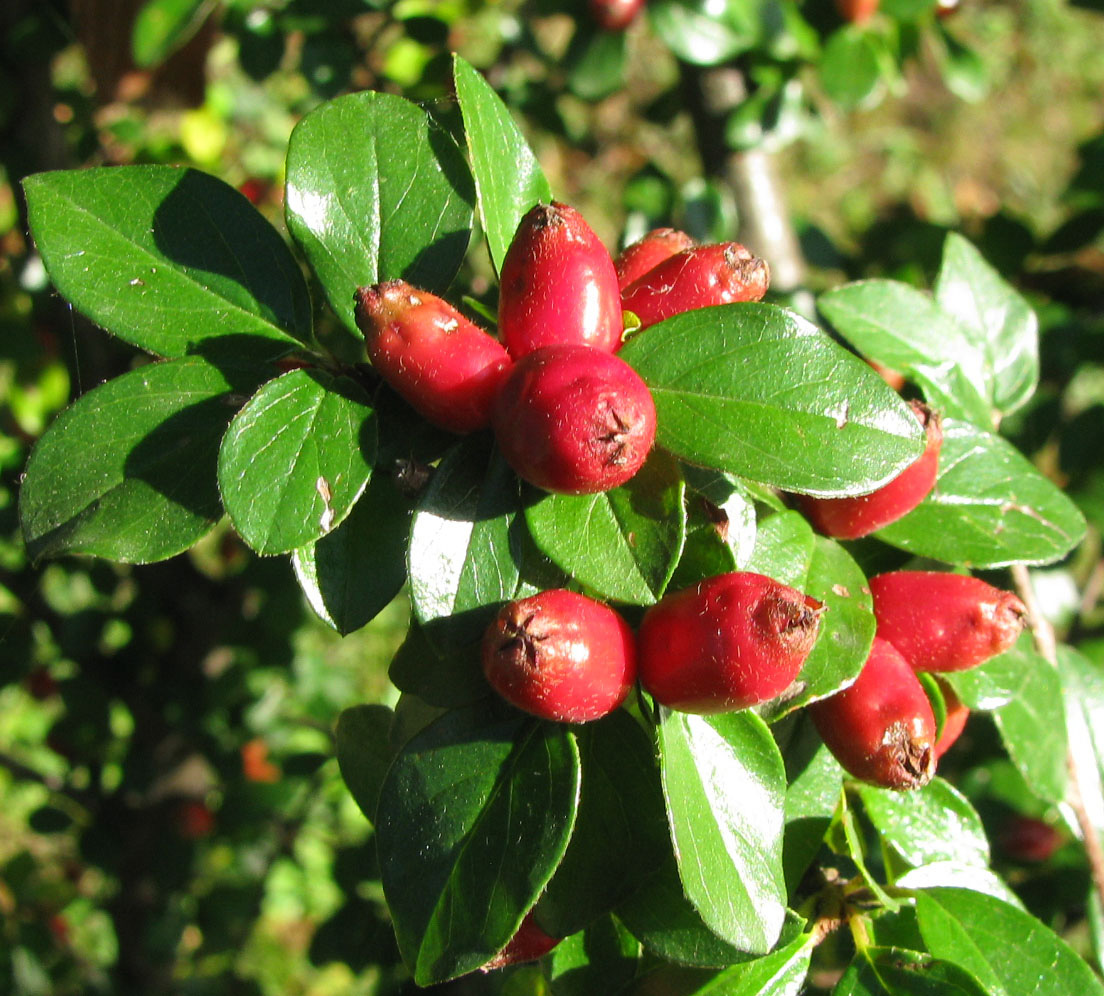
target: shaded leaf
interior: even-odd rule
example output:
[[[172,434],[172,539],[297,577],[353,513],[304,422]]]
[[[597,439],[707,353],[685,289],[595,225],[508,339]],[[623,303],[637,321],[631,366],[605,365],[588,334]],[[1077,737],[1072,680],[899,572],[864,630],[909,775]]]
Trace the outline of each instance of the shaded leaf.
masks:
[[[372,704],[351,707],[342,711],[338,717],[334,733],[335,751],[342,778],[357,804],[370,822],[375,823],[380,790],[393,755],[389,739],[394,714],[388,707]]]

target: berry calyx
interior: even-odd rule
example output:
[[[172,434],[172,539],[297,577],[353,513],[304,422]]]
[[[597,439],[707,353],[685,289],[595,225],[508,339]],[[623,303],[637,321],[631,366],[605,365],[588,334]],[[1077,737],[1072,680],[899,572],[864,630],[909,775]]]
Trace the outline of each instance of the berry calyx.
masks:
[[[489,426],[494,399],[513,363],[501,344],[441,298],[398,279],[358,289],[356,293],[356,322],[364,335],[369,359],[386,382],[423,417],[441,428],[458,433],[466,433]]]
[[[821,603],[769,577],[751,572],[732,572],[705,579],[695,586],[666,596],[646,612],[638,632],[639,671],[642,685],[659,703],[676,710],[697,713],[714,713],[741,709],[779,697],[794,683],[818,633]]]
[[[550,936],[536,923],[531,911],[524,919],[513,937],[502,950],[479,969],[484,973],[510,965],[538,960],[559,944],[561,939]]]
[[[769,281],[769,267],[765,260],[755,257],[742,244],[732,242],[689,248],[676,253],[654,266],[622,291],[622,307],[638,316],[642,329],[679,313],[713,305],[760,300],[766,293]]]
[[[541,347],[558,344],[589,345],[612,353],[621,346],[622,312],[616,271],[608,251],[577,210],[560,202],[536,205],[521,220],[503,262],[498,312],[500,337],[510,355],[517,359]]]
[[[559,345],[540,348],[519,360],[503,384],[494,407],[492,423],[500,449],[509,465],[525,480],[548,491],[571,494],[598,493],[625,483],[634,476],[646,459],[654,441],[656,426],[655,406],[647,386],[629,365],[610,353],[589,346]]]
[[[960,671],[973,667],[1009,649],[1020,635],[1026,618],[1026,609],[1018,597],[971,576],[929,571],[898,571],[877,575],[869,580],[878,635],[895,647],[914,670],[936,672]]]
[[[824,743],[844,768],[855,778],[883,787],[901,790],[923,787],[934,776],[936,765],[935,751],[936,725],[931,706],[919,680],[904,659],[890,643],[876,637],[869,656],[855,682],[847,688],[808,706],[809,714]]]
[[[619,284],[622,290],[659,264],[670,257],[694,245],[694,240],[686,233],[670,227],[654,229],[624,249],[614,262]]]
[[[589,0],[588,6],[592,17],[601,29],[607,31],[620,31],[626,29],[639,14],[644,6],[645,0]]]
[[[628,694],[636,678],[636,643],[629,625],[615,610],[586,596],[563,589],[552,589],[505,605],[485,632],[481,650],[484,674],[494,689],[512,705],[546,720],[580,723],[600,718],[619,707]]]
[[[798,503],[815,528],[824,535],[838,539],[856,539],[870,534],[901,518],[921,503],[934,487],[938,472],[938,461],[943,439],[941,417],[922,402],[914,401],[909,405],[926,433],[926,446],[921,456],[885,485],[868,494],[838,498],[820,498],[801,496]]]

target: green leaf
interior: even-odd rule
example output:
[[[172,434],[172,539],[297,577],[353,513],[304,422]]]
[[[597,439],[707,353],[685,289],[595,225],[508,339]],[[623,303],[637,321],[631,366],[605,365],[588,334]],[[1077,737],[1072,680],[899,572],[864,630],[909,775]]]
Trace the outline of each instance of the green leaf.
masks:
[[[714,65],[725,61],[754,45],[760,34],[757,4],[750,4],[743,0],[684,0],[652,0],[648,5],[648,14],[656,37],[661,38],[678,58],[695,65]]]
[[[839,828],[843,833],[842,849],[836,852],[849,857],[855,864],[868,888],[881,905],[891,912],[898,912],[901,904],[884,890],[878,880],[871,872],[866,861],[866,851],[862,834],[853,808],[849,803],[849,799],[846,791],[842,791],[836,815]],[[833,840],[832,846],[837,849],[840,845]]]
[[[913,554],[967,567],[994,568],[1016,563],[1045,564],[1062,558],[1082,540],[1086,528],[1083,515],[1069,498],[1004,439],[964,422],[946,419],[937,483],[927,498],[909,514],[878,532],[878,538]]]
[[[328,101],[304,117],[292,132],[287,155],[286,215],[288,226],[319,278],[332,308],[347,327],[355,332],[354,293],[357,288],[400,277],[420,288],[440,293],[446,289],[459,268],[468,246],[474,214],[475,190],[462,153],[451,137],[414,103],[394,95],[367,90]]]
[[[658,415],[657,443],[685,461],[726,471],[783,489],[829,497],[874,490],[916,459],[921,451],[921,432],[917,420],[900,398],[865,364],[795,313],[767,304],[743,303],[687,311],[655,325],[626,343],[619,355],[637,369],[653,393]]]
[[[1078,790],[1086,812],[1097,831],[1104,831],[1104,670],[1094,661],[1068,646],[1062,644],[1058,649],[1059,672],[1065,697],[1070,752],[1075,760],[1078,774]]]
[[[408,501],[399,493],[391,476],[377,474],[370,479],[367,487],[345,520],[335,529],[315,542],[292,552],[292,561],[297,579],[312,608],[321,619],[344,636],[365,626],[397,596],[406,579],[406,551],[412,511]]]
[[[185,44],[197,31],[213,8],[212,0],[148,0],[135,15],[132,33],[132,50],[135,64],[141,68],[150,68],[162,62],[173,52]]]
[[[768,575],[822,602],[825,608],[821,617],[818,637],[796,680],[799,684],[794,696],[779,704],[781,710],[788,711],[834,692],[858,674],[870,652],[876,627],[871,599],[864,574],[859,566],[839,543],[815,534],[802,515],[791,511],[773,515],[761,522],[756,538],[756,545],[747,569]]]
[[[96,323],[134,345],[168,358],[213,348],[257,360],[283,354],[311,337],[311,303],[301,271],[281,237],[244,196],[222,181],[199,171],[168,166],[123,166],[36,174],[24,180],[30,227],[48,273],[61,294]]]
[[[785,889],[781,863],[785,774],[782,758],[768,728],[755,714],[745,711],[703,717],[664,710],[659,730],[662,777],[670,827],[681,879],[687,895],[711,930],[738,949],[755,954],[767,954],[777,940],[785,917]]]
[[[77,552],[135,564],[163,560],[185,550],[207,533],[222,513],[215,473],[219,442],[242,399],[238,392],[252,390],[257,378],[221,370],[197,357],[145,365],[93,389],[60,414],[31,453],[20,495],[20,518],[27,550],[33,559]]]
[[[892,947],[876,947],[870,946],[858,954],[833,991],[833,996],[988,996],[988,991],[967,971],[952,963],[934,958],[929,954]]]
[[[1025,912],[982,893],[958,889],[934,889],[917,895],[916,907],[920,928],[928,949],[934,957],[957,965],[970,973],[990,996],[1022,996],[1025,992],[1037,996],[1102,996],[1104,988],[1085,962],[1061,939],[1040,921]]]
[[[941,887],[952,887],[981,892],[1019,908],[1024,908],[1022,902],[1009,885],[992,869],[974,864],[965,864],[955,861],[936,861],[907,871],[896,878],[896,884],[899,889],[923,890]]]
[[[548,494],[525,509],[526,521],[536,546],[559,567],[602,597],[631,604],[650,605],[659,599],[671,577],[685,541],[686,513],[683,500],[684,486],[676,463],[663,453],[656,453],[627,484],[603,493],[579,496]]]
[[[520,529],[524,530],[518,479],[495,451],[489,453],[485,439],[474,436],[457,445],[441,462],[414,515],[408,555],[411,600],[417,620],[430,629],[431,639],[440,644],[464,644],[479,637],[499,604],[513,597],[519,583]]]
[[[627,59],[627,34],[623,31],[596,31],[586,32],[579,30],[575,35],[565,57],[568,85],[573,93],[584,100],[593,101],[600,100],[624,88]]]
[[[820,56],[818,68],[821,83],[828,97],[845,109],[874,106],[884,91],[879,54],[871,33],[853,25],[846,25],[829,35]]]
[[[1031,669],[1047,666],[1046,661],[1035,651],[1031,635],[1025,632],[1011,649],[977,666],[964,671],[943,674],[940,678],[950,684],[962,702],[972,709],[991,710],[1001,707],[1019,695],[1025,674]]]
[[[612,910],[641,884],[641,870],[659,866],[669,846],[662,793],[654,746],[638,722],[622,709],[602,719],[579,727],[577,732],[583,776],[582,791],[575,827],[566,854],[537,906],[537,920],[553,937],[573,934],[605,913]]]
[[[522,217],[534,204],[551,202],[551,189],[535,156],[503,102],[478,71],[457,54],[454,58],[454,79],[478,196],[480,215],[494,267],[498,272]]]
[[[954,317],[973,343],[979,346],[984,361],[987,386],[994,407],[1003,414],[1017,410],[1033,395],[1039,376],[1038,321],[1027,301],[999,276],[973,245],[961,236],[952,232],[947,235],[940,269],[934,289],[935,299],[944,312]]]
[[[382,785],[393,755],[389,740],[394,713],[383,705],[372,704],[350,707],[340,712],[334,731],[335,752],[342,778],[358,806],[370,822],[375,823],[378,801]]]
[[[450,646],[440,649],[433,644],[424,630],[413,621],[405,639],[390,663],[388,674],[392,683],[401,691],[418,697],[431,706],[451,708],[470,704],[490,694],[491,690],[483,674],[479,642]]]
[[[539,722],[512,712],[504,719],[479,706],[447,713],[407,743],[392,763],[381,791],[378,810],[377,837],[383,886],[402,956],[418,985],[425,986],[472,971],[487,961],[510,940],[562,857],[572,829],[580,786],[579,756],[572,734],[563,726]]]
[[[316,370],[294,370],[266,384],[241,410],[229,427],[219,453],[218,479],[223,500],[233,526],[249,546],[261,554],[285,553],[321,539],[342,523],[361,495],[371,475],[377,448],[377,421],[368,396],[355,382]]]
[[[787,767],[788,788],[786,793],[783,862],[788,894],[792,894],[804,873],[815,857],[830,826],[841,795],[843,776],[842,768],[821,741],[810,721],[801,714],[798,738],[784,745],[783,752]]]
[[[548,974],[553,996],[591,996],[595,994],[618,993],[635,977],[640,961],[640,942],[611,917],[607,917],[566,938],[554,948],[547,960]]]
[[[929,402],[949,417],[961,418],[990,429],[993,422],[983,355],[961,326],[929,294],[898,281],[872,279],[847,284],[820,295],[817,306],[847,341],[866,357],[912,378],[922,387]]]
[[[700,988],[695,988],[690,996],[788,996],[797,996],[802,992],[815,944],[813,933],[801,933],[795,939],[768,955],[730,967]]]
[[[954,861],[962,864],[987,867],[989,860],[989,846],[981,820],[968,799],[942,778],[936,778],[921,791],[899,792],[861,784],[858,789],[866,813],[882,841],[892,846],[905,862],[914,867],[940,861]]]

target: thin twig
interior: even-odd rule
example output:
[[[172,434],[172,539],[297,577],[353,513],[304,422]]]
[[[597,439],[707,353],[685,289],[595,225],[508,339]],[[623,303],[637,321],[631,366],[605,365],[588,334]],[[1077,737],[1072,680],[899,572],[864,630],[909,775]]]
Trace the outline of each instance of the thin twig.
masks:
[[[1081,784],[1082,780],[1077,760],[1073,752],[1068,751],[1066,761],[1069,776],[1068,801],[1076,816],[1082,835],[1093,882],[1099,899],[1104,905],[1104,850],[1099,833],[1089,817],[1083,798]],[[1036,646],[1040,654],[1053,666],[1057,667],[1057,643],[1053,627],[1040,610],[1027,567],[1021,564],[1012,565],[1011,571],[1017,591],[1027,608],[1029,623]]]

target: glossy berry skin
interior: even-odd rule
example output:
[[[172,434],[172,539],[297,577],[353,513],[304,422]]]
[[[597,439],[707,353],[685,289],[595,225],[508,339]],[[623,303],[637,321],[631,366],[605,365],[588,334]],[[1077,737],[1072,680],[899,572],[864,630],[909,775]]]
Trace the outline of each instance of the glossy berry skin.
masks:
[[[560,939],[551,937],[536,923],[532,913],[528,913],[514,936],[499,953],[482,967],[479,971],[486,972],[511,965],[537,960],[549,952],[560,943]]]
[[[427,420],[443,429],[462,434],[489,426],[492,404],[513,363],[501,343],[440,298],[398,279],[359,289],[356,293],[356,322],[365,336],[366,348],[373,365],[386,382]]]
[[[1026,609],[1018,597],[974,577],[940,572],[898,571],[875,576],[869,579],[878,636],[893,644],[914,670],[933,672],[959,671],[973,667],[1009,649],[1016,641],[1024,625]]]
[[[615,610],[586,596],[563,589],[552,589],[505,605],[485,632],[482,647],[483,671],[489,683],[508,703],[546,720],[581,723],[597,719],[620,707],[636,679],[636,646],[631,628]]]
[[[914,509],[932,490],[936,481],[943,436],[940,416],[921,402],[913,401],[911,405],[914,414],[925,430],[926,444],[921,456],[885,485],[868,494],[838,498],[818,498],[803,496],[798,500],[802,510],[815,528],[824,535],[838,539],[856,539],[870,534],[896,521]]]
[[[559,344],[590,345],[612,353],[620,347],[623,328],[619,288],[613,261],[599,238],[576,210],[559,202],[535,206],[521,220],[503,262],[498,313],[500,337],[510,355],[517,359],[543,346]]]
[[[943,696],[946,712],[943,723],[942,729],[934,746],[934,751],[937,761],[943,756],[958,739],[962,733],[970,714],[970,710],[958,697],[953,688],[942,680],[938,681]]]
[[[703,307],[739,302],[760,300],[766,293],[769,281],[769,268],[765,260],[755,257],[742,245],[731,242],[685,249],[665,259],[623,289],[621,299],[623,308],[634,313],[645,328],[673,315]]]
[[[915,673],[891,644],[876,637],[870,654],[855,682],[844,690],[810,705],[807,710],[824,743],[844,768],[855,778],[883,787],[901,790],[918,788],[928,783],[935,773],[936,759],[934,748],[936,725],[930,703]]]
[[[507,462],[525,480],[548,491],[571,494],[597,493],[624,484],[643,466],[654,441],[656,426],[655,404],[647,387],[631,367],[613,354],[588,346],[559,345],[541,348],[518,361],[502,387],[494,407],[493,426],[500,449]]]
[[[601,29],[607,31],[620,31],[625,29],[640,13],[644,6],[645,0],[589,0],[588,5],[592,17]]]
[[[731,572],[706,579],[695,586],[666,596],[646,612],[638,632],[639,673],[643,687],[661,704],[680,711],[705,714],[737,710],[777,698],[791,686],[816,640],[821,603],[767,576],[750,572]]]
[[[619,285],[622,290],[659,264],[670,257],[694,245],[694,240],[687,233],[671,228],[659,228],[649,232],[640,239],[625,248],[615,261]]]

